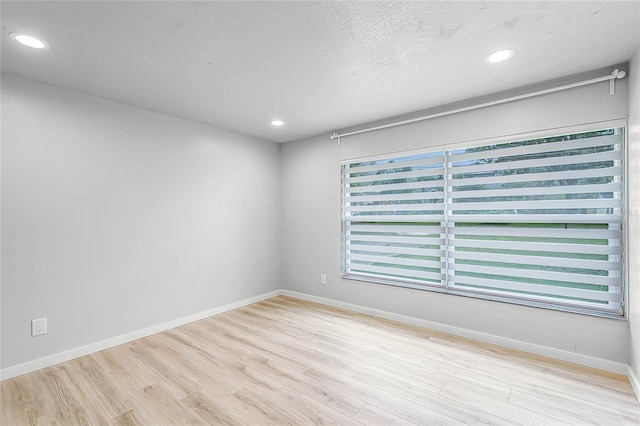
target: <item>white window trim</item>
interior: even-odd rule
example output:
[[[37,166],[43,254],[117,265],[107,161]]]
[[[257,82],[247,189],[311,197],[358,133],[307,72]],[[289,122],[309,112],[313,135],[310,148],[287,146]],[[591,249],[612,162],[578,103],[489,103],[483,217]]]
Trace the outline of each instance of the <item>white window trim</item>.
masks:
[[[541,130],[536,130],[482,139],[461,141],[439,145],[427,146],[422,148],[384,153],[363,157],[350,158],[341,160],[341,166],[355,162],[366,162],[422,154],[445,150],[445,159],[449,150],[530,139],[538,139],[563,134],[579,133],[598,130],[605,128],[623,128],[624,132],[622,144],[623,172],[622,216],[623,236],[621,267],[622,271],[622,316],[614,313],[552,303],[493,295],[485,293],[475,293],[468,291],[460,291],[451,288],[425,284],[416,284],[399,280],[389,280],[379,277],[346,274],[345,270],[346,248],[345,239],[346,233],[344,228],[346,223],[344,196],[345,185],[343,180],[344,174],[341,167],[341,274],[343,279],[410,288],[479,299],[581,314],[620,320],[628,320],[628,309],[626,305],[628,298],[628,244],[629,240],[628,217],[628,172],[628,136],[627,119],[623,118]],[[445,175],[445,185],[447,179]]]

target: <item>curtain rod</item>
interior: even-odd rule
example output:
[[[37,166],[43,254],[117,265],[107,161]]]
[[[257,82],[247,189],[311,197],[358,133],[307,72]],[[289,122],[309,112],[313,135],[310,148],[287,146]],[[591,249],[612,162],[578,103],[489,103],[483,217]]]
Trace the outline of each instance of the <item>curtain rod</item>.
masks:
[[[616,69],[609,75],[568,84],[538,91],[510,97],[488,102],[428,115],[364,129],[339,134],[334,132],[331,136],[332,140],[338,138],[394,127],[435,118],[459,113],[492,106],[543,95],[609,80],[610,84],[610,95],[615,95],[615,80],[625,78],[626,72]]]

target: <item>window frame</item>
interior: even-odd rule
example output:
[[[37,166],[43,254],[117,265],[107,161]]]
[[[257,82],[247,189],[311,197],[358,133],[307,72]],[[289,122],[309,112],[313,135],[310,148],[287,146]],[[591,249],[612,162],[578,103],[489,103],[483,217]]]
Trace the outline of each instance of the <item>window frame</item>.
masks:
[[[627,255],[629,239],[628,220],[628,128],[626,119],[617,119],[511,134],[502,136],[427,146],[411,150],[382,153],[370,156],[345,159],[341,161],[341,274],[342,279],[429,291],[433,292],[526,306],[614,319],[626,320],[628,312],[626,304],[628,297],[628,260]],[[622,166],[621,223],[622,228],[621,255],[621,314],[610,311],[603,311],[549,302],[470,291],[461,291],[457,289],[439,285],[419,284],[380,277],[349,274],[346,270],[347,257],[346,243],[347,237],[346,226],[347,222],[345,188],[345,165],[357,162],[366,162],[395,159],[403,157],[425,154],[441,151],[445,152],[445,187],[449,173],[447,153],[453,150],[534,139],[601,130],[608,128],[622,128],[621,155]],[[444,226],[449,226],[445,216]]]

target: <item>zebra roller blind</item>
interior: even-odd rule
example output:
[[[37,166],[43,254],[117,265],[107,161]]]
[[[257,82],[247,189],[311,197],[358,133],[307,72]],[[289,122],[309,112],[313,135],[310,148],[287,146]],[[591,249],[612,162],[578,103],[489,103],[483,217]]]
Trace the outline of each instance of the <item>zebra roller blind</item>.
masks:
[[[489,144],[451,146],[389,158],[343,162],[343,276],[371,281],[592,313],[621,316],[623,300],[623,154],[624,128],[614,127],[595,130]]]

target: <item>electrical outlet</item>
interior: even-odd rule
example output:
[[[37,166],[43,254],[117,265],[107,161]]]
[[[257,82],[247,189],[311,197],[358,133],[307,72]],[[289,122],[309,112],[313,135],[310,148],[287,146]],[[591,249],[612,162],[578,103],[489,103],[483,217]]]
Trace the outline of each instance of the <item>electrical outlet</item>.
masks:
[[[320,282],[321,284],[326,285],[327,283],[327,279],[326,274],[320,274]]]
[[[32,331],[32,336],[35,336],[48,333],[47,332],[47,318],[45,317],[46,318],[35,319],[31,321]]]

